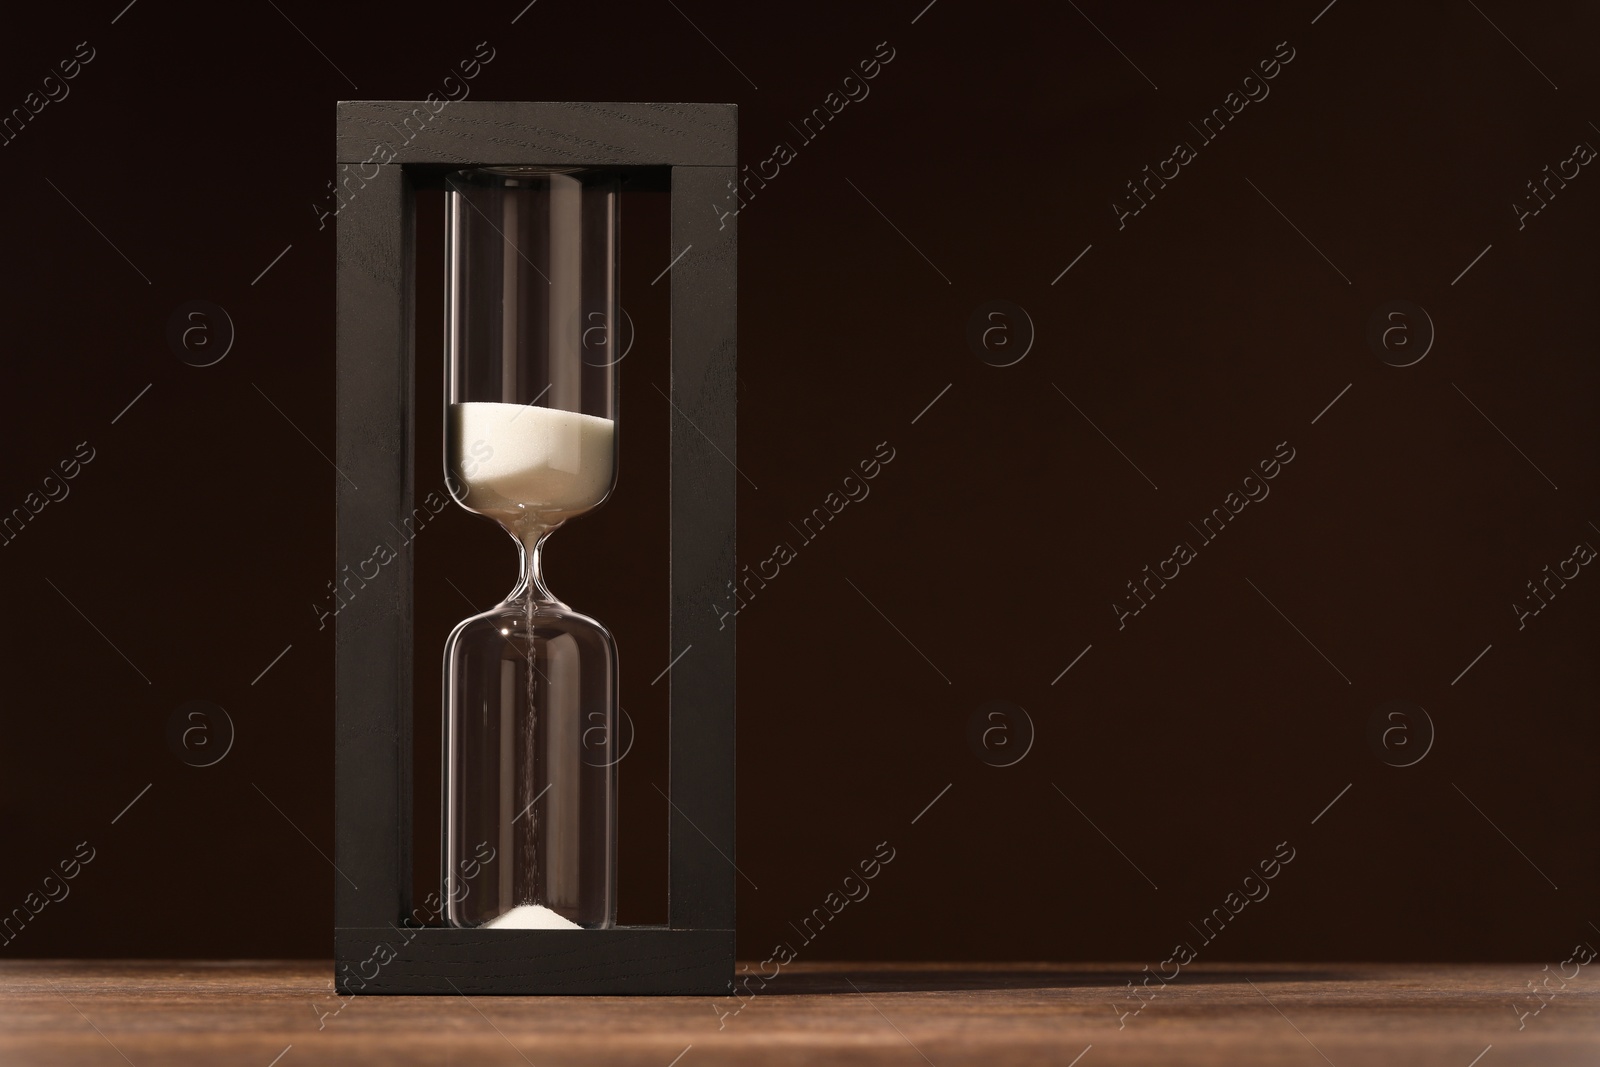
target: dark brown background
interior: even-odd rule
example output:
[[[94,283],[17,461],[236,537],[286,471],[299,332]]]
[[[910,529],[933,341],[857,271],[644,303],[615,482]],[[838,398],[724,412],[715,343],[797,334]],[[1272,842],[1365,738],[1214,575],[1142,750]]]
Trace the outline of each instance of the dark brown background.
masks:
[[[335,99],[424,97],[484,40],[496,50],[474,98],[737,101],[744,162],[791,141],[798,155],[741,213],[741,411],[741,557],[754,565],[883,441],[897,458],[740,616],[740,952],[759,959],[885,840],[897,858],[804,953],[805,957],[1159,959],[1283,840],[1297,857],[1203,958],[1561,959],[1599,915],[1593,663],[1600,579],[1586,571],[1520,633],[1509,603],[1595,529],[1594,240],[1600,180],[1586,169],[1519,233],[1511,206],[1524,184],[1596,131],[1592,5],[1307,3],[982,6],[961,0],[763,10],[705,0],[610,7],[542,2],[452,7],[174,4],[114,2],[10,15],[0,46],[0,109],[13,107],[84,39],[98,55],[10,146],[0,147],[5,198],[0,509],[14,508],[85,439],[97,457],[0,555],[7,634],[0,786],[0,911],[16,907],[81,840],[98,850],[63,902],[50,905],[2,951],[17,955],[326,955],[331,938],[331,639],[313,611],[333,573],[333,408],[333,238],[312,210],[330,177]],[[648,922],[664,915],[662,706],[648,683],[671,657],[661,620],[661,348],[668,250],[660,205],[630,204],[625,300],[641,331],[625,372],[624,494],[552,543],[551,584],[618,631],[638,746],[624,763],[623,918]],[[494,529],[453,509],[418,540],[420,666],[452,623],[510,588],[513,553]],[[1109,603],[1282,440],[1297,458],[1146,610],[1119,632]],[[1121,232],[1108,203],[1284,40],[1296,59]],[[180,763],[164,736],[173,708],[194,697],[226,707],[239,735],[225,760],[202,770]],[[1426,306],[1439,339],[1419,365],[1386,367],[1363,336],[1374,308],[1399,298]],[[195,297],[226,307],[238,338],[221,364],[187,367],[165,342],[168,316]],[[1438,737],[1415,767],[1387,767],[1366,739],[1373,709],[1395,697],[1426,707]],[[1038,339],[1018,365],[989,367],[967,346],[968,317],[993,298],[1025,307]],[[1015,767],[987,767],[967,742],[973,710],[996,698],[1027,709],[1038,737]],[[884,40],[896,58],[810,145],[790,129]],[[437,330],[437,297],[426,283],[423,330]]]

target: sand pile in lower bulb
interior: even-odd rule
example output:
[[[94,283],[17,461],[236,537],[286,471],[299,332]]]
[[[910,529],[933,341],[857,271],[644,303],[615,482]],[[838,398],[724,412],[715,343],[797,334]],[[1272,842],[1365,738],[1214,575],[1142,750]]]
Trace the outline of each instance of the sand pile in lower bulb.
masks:
[[[486,924],[488,928],[511,929],[581,929],[579,925],[570,921],[551,909],[541,905],[520,905],[503,914]]]

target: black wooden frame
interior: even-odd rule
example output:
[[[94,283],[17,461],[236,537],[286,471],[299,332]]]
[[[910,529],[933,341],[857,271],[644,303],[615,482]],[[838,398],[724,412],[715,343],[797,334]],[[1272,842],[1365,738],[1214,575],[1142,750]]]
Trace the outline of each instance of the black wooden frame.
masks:
[[[669,908],[667,926],[570,931],[454,929],[406,922],[412,914],[412,563],[406,552],[384,569],[393,573],[345,605],[335,617],[336,692],[335,979],[340,994],[727,993],[734,970],[735,642],[731,624],[712,609],[735,577],[736,429],[736,231],[731,190],[736,177],[736,106],[715,104],[454,102],[342,101],[337,110],[337,468],[337,560],[363,559],[413,512],[414,189],[432,186],[446,170],[473,165],[552,164],[640,168],[643,175],[671,173],[671,246],[662,262],[693,246],[671,269],[671,647],[694,650],[670,669]]]

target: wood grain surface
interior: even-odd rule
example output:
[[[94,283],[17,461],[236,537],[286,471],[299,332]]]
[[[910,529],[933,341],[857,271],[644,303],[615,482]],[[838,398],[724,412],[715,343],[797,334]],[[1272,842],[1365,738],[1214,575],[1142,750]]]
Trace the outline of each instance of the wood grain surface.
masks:
[[[795,964],[748,1001],[702,998],[355,997],[341,1005],[332,992],[332,965],[306,961],[8,961],[0,964],[0,1063],[7,1065],[228,1065],[292,1067],[314,1064],[448,1065],[595,1064],[694,1067],[712,1063],[960,1065],[1073,1064],[1083,1067],[1136,1064],[1475,1067],[1595,1065],[1600,1062],[1600,977],[1583,970],[1563,987],[1553,978],[1539,1014],[1526,989],[1547,976],[1541,965],[1197,965],[1186,968],[1132,1016],[1127,982],[1138,966]]]

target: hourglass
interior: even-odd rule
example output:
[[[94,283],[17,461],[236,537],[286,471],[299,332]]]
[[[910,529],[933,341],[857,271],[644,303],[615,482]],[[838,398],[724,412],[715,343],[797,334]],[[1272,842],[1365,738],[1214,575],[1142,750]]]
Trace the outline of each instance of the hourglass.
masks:
[[[735,944],[735,621],[716,610],[736,572],[737,108],[728,104],[429,100],[340,102],[337,117],[337,523],[335,567],[381,554],[385,562],[333,616],[335,672],[334,984],[338,994],[727,994],[733,985]],[[666,689],[665,717],[640,723],[640,735],[666,741],[667,774],[639,777],[619,814],[618,656],[607,628],[554,595],[540,568],[548,537],[581,538],[617,480],[618,450],[618,189],[670,196],[670,239],[635,244],[627,258],[669,293],[670,314],[632,359],[629,409],[659,403],[670,430],[658,442],[630,429],[630,447],[667,453],[669,550],[655,557],[668,572],[666,641],[623,648],[639,682]],[[396,532],[419,523],[439,470],[415,463],[417,374],[433,374],[434,345],[417,351],[418,303],[417,202],[438,192],[446,200],[444,481],[458,504],[501,525],[517,543],[522,575],[504,602],[455,626],[443,662],[443,834],[422,831],[413,812],[441,801],[417,774],[413,696],[419,676],[441,662],[436,643],[413,638],[432,624],[419,591],[442,581]],[[666,923],[630,926],[617,920],[618,820],[646,835],[652,825],[666,838]],[[449,874],[436,875],[414,857],[421,836]]]
[[[443,897],[451,925],[529,928],[609,927],[615,916],[615,761],[611,754],[617,715],[617,656],[612,636],[603,626],[553,596],[542,575],[542,544],[558,527],[601,504],[613,489],[617,466],[617,377],[610,325],[617,321],[618,180],[614,172],[570,168],[505,167],[464,169],[446,177],[446,481],[458,504],[499,523],[518,544],[521,579],[502,604],[462,622],[450,635],[444,653],[444,730]],[[485,841],[499,858],[468,894],[452,884]]]

